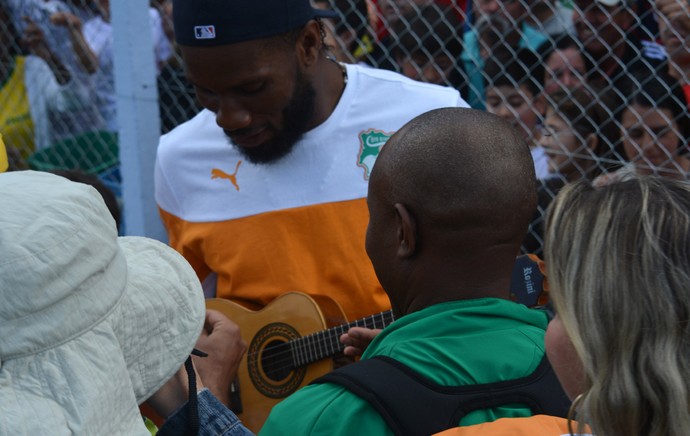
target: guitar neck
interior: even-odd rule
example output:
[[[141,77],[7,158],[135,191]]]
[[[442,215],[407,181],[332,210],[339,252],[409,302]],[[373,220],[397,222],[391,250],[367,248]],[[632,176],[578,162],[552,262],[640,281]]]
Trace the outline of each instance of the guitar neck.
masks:
[[[342,351],[345,347],[339,340],[340,336],[348,331],[351,327],[361,327],[373,329],[382,329],[386,327],[395,320],[391,310],[359,319],[350,323],[341,325],[293,340],[289,342],[295,367],[303,366],[334,355]]]

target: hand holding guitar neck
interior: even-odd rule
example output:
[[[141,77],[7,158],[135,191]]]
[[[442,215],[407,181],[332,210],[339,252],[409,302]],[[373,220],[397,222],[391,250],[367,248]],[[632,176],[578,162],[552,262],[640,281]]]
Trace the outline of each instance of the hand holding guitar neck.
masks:
[[[343,352],[346,356],[361,356],[371,342],[381,331],[381,329],[372,329],[360,327],[352,327],[347,332],[340,336],[340,342],[345,345]]]
[[[236,377],[238,368],[247,348],[247,343],[241,338],[239,326],[230,320],[222,313],[214,310],[207,310],[204,328],[195,347],[209,355],[203,358],[193,357],[194,364],[204,385],[224,404],[229,406],[230,402],[232,387]]]

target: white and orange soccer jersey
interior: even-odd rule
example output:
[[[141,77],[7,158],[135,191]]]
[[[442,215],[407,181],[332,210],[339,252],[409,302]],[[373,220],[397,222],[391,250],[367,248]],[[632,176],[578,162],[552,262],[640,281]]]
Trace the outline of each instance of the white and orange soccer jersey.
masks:
[[[348,64],[348,84],[335,110],[325,122],[305,134],[289,155],[269,165],[256,165],[247,161],[229,144],[228,139],[216,124],[214,114],[206,110],[162,138],[158,150],[156,169],[156,199],[169,235],[169,243],[185,256],[202,280],[213,271],[217,276],[217,297],[263,306],[289,290],[328,296],[340,303],[350,321],[389,308],[390,302],[378,283],[364,247],[368,213],[365,200],[369,174],[381,147],[394,132],[415,116],[435,108],[467,106],[456,90],[412,81],[394,73]]]

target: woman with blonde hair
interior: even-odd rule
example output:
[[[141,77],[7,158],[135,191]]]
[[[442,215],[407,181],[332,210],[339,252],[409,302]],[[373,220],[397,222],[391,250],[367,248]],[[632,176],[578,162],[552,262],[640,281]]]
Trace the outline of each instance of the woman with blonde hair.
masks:
[[[557,315],[550,323],[545,338],[545,348],[550,361],[565,391],[574,399],[569,419],[542,416],[503,419],[479,426],[456,428],[446,433],[456,435],[508,434],[515,435],[562,435],[564,429],[571,434],[582,434],[591,428],[596,435],[647,435],[684,436],[690,434],[690,269],[690,184],[669,178],[642,176],[600,187],[593,187],[590,182],[583,180],[565,186],[549,208],[546,225],[545,258],[551,295]]]
[[[587,183],[578,183],[564,189],[554,202],[547,216],[546,259],[557,317],[582,363],[582,378],[579,385],[560,379],[568,393],[582,392],[572,408],[579,421],[589,423],[597,434],[690,435],[690,270],[690,185],[666,178],[641,177],[602,188],[593,188]],[[562,353],[552,348],[549,356],[557,373]]]

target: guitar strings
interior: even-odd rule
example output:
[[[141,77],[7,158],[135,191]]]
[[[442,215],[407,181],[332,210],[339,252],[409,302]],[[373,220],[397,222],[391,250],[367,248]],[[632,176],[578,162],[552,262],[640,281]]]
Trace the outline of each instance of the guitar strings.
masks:
[[[334,327],[330,329],[312,334],[274,345],[272,347],[255,352],[248,353],[247,358],[256,359],[258,354],[265,353],[270,360],[263,365],[265,372],[289,366],[291,368],[300,367],[332,355],[345,348],[339,341],[339,337],[352,327],[384,328],[394,320],[391,310],[343,325]]]
[[[268,360],[262,367],[267,373],[287,367],[294,369],[322,359],[343,350],[345,346],[339,341],[339,337],[352,327],[384,328],[395,319],[391,311],[386,311],[351,323],[339,326],[273,345],[254,352],[247,353],[247,359],[256,360],[262,352]]]

